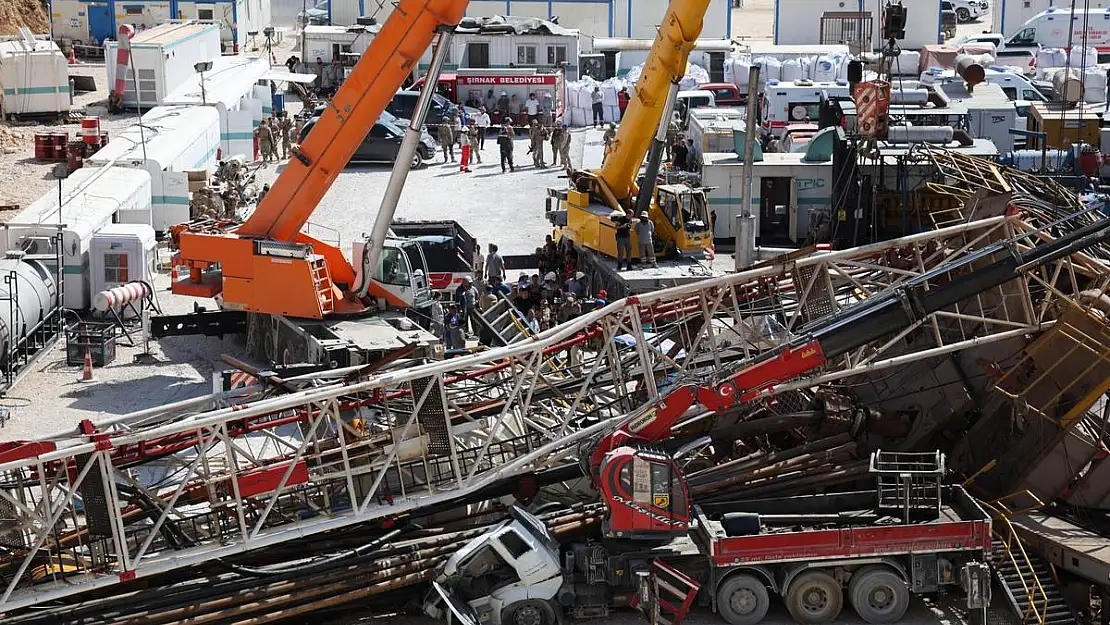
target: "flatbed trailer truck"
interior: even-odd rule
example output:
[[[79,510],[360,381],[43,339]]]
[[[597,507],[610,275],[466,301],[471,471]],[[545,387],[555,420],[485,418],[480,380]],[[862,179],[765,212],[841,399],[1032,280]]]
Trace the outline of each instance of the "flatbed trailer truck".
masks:
[[[990,577],[984,563],[991,548],[991,518],[961,486],[939,484],[943,460],[930,477],[906,471],[884,471],[881,465],[907,467],[906,458],[923,454],[876,454],[871,465],[878,481],[875,490],[801,496],[694,506],[689,531],[660,541],[645,540],[645,536],[603,534],[560,545],[534,516],[515,508],[510,519],[472,541],[446,562],[425,607],[429,615],[441,616],[446,608],[466,622],[484,625],[552,625],[560,618],[608,618],[613,608],[632,605],[675,624],[696,601],[711,607],[729,625],[754,625],[764,620],[773,596],[780,597],[795,620],[806,625],[833,622],[848,602],[867,623],[898,623],[914,595],[935,593],[945,588],[963,588],[970,609],[985,609],[990,597]],[[686,497],[685,487],[675,488],[677,477],[660,470],[667,464],[653,464],[648,472],[639,472],[634,461],[620,477],[626,500]]]

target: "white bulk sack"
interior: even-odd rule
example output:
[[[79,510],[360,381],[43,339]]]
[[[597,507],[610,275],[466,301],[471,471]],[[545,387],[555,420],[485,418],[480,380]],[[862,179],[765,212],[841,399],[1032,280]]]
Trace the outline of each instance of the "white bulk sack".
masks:
[[[829,56],[821,56],[816,59],[813,66],[813,71],[811,75],[811,79],[816,82],[834,82],[837,78],[838,64],[834,58]]]
[[[784,82],[790,82],[803,79],[805,75],[802,70],[802,66],[799,60],[795,58],[784,60],[781,67],[781,80]]]
[[[1091,68],[1096,66],[1098,62],[1098,56],[1097,49],[1092,47],[1076,46],[1071,49],[1069,57],[1071,67],[1076,69],[1087,68]]]
[[[894,74],[901,76],[906,76],[917,75],[920,62],[920,52],[912,50],[902,50],[892,65]]]
[[[1043,48],[1038,51],[1036,58],[1036,65],[1038,69],[1042,67],[1061,67],[1065,65],[1067,61],[1067,54],[1062,48]]]

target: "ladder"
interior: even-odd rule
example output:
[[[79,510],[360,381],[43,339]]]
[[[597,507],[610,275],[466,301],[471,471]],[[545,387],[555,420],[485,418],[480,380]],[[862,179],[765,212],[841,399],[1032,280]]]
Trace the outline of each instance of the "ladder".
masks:
[[[1012,611],[1019,617],[1022,625],[1065,625],[1079,622],[1078,616],[1062,595],[1052,566],[1038,555],[1026,552],[1020,541],[1011,529],[994,532],[995,539],[992,551],[992,570]]]
[[[494,342],[499,346],[509,345],[520,341],[530,336],[531,332],[523,320],[524,316],[522,312],[514,306],[508,298],[502,297],[497,297],[495,303],[484,312],[479,315],[481,319],[479,323],[483,324],[494,333]]]
[[[309,260],[314,287],[317,293],[322,313],[326,315],[334,311],[335,301],[334,293],[333,293],[327,265],[323,256],[319,255],[313,255]]]

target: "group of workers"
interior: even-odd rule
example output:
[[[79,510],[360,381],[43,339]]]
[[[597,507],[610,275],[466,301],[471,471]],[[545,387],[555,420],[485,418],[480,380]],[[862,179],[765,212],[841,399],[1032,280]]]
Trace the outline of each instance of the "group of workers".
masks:
[[[436,126],[436,138],[443,153],[444,163],[456,162],[455,147],[460,149],[460,171],[470,173],[470,160],[482,163],[481,153],[484,148],[486,138],[493,128],[493,120],[485,106],[478,106],[478,113],[465,120],[459,110],[452,111],[448,119]],[[545,145],[550,141],[552,154],[552,165],[569,168],[571,137],[567,124],[550,122],[552,113],[541,108],[533,92],[526,103],[526,121],[530,146],[528,152],[535,168],[546,168]],[[496,127],[498,148],[502,173],[516,171],[514,157],[514,138],[518,128],[511,113],[498,118],[502,122]]]
[[[476,245],[472,261],[474,278],[466,277],[447,302],[440,293],[435,294],[431,312],[432,331],[440,336],[447,350],[463,349],[468,338],[476,338],[480,345],[493,345],[493,338],[489,329],[474,320],[475,315],[480,315],[496,304],[499,298],[507,299],[522,316],[517,321],[530,333],[535,334],[575,318],[583,313],[607,304],[607,294],[604,289],[591,296],[587,278],[578,268],[573,248],[556,244],[549,235],[545,245],[537,250],[540,271],[532,274],[521,273],[516,281],[508,281],[504,261],[495,244],[490,244],[488,256],[481,255],[481,245]]]
[[[264,164],[281,159],[288,158],[293,141],[298,133],[294,123],[287,111],[279,111],[275,117],[263,119],[254,131],[255,147],[255,160],[261,160]],[[281,151],[280,157],[277,148],[280,141]]]

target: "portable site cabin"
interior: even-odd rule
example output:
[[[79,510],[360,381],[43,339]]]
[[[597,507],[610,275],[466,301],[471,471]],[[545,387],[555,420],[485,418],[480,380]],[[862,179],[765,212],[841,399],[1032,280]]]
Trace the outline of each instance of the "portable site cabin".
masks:
[[[832,209],[833,181],[833,160],[808,162],[805,153],[764,153],[762,161],[755,161],[752,168],[751,213],[757,217],[757,239],[761,245],[775,245],[790,242],[805,242],[812,223],[817,224],[819,219],[810,219],[815,215],[829,215]],[[715,214],[714,239],[729,239],[736,236],[736,216],[740,215],[743,181],[743,161],[734,153],[705,153],[703,157],[702,185],[713,188],[706,194],[709,207]]]
[[[176,19],[192,19],[216,22],[219,26],[222,52],[226,54],[235,54],[247,50],[253,39],[253,43],[260,47],[266,42],[262,33],[263,29],[271,25],[271,7],[270,0],[202,0],[194,1],[176,0],[177,12]]]
[[[150,211],[121,213],[119,221],[123,223],[143,223],[151,225],[159,235],[165,233],[170,226],[190,221],[189,197],[187,169],[212,169],[215,164],[220,144],[220,123],[219,114],[215,107],[177,106],[155,107],[141,118],[141,125],[131,126],[92,156],[85,160],[86,167],[110,164],[148,171],[152,179],[152,203]]]
[[[28,35],[0,43],[0,85],[2,92],[0,111],[4,116],[62,113],[70,111],[71,101],[67,60],[54,42],[37,39]]]
[[[205,103],[219,112],[220,128],[220,146],[224,155],[244,154],[249,160],[253,154],[253,131],[259,124],[263,116],[263,105],[270,107],[271,101],[258,99],[255,88],[259,82],[268,78],[272,69],[267,59],[238,56],[228,56],[216,59],[212,69],[204,74],[204,90],[202,95],[200,75],[196,75],[163,100],[167,106],[196,106]]]
[[[842,0],[775,0],[773,42],[777,44],[833,45],[838,44],[855,45],[866,51],[879,50],[885,43],[880,35],[887,0],[861,0],[850,2]],[[916,50],[924,45],[943,43],[941,31],[941,2],[907,2],[907,19],[906,38],[897,42],[903,50]]]
[[[147,108],[161,105],[165,97],[193,78],[196,73],[195,64],[204,61],[213,61],[221,56],[220,50],[219,27],[215,24],[189,21],[167,23],[137,34],[131,42],[131,61],[125,79],[124,106]],[[115,83],[117,41],[107,42],[105,61],[108,85]],[[138,83],[138,101],[136,97],[136,79]]]
[[[549,68],[565,67],[567,80],[577,80],[579,76],[578,65],[582,36],[578,30],[564,27],[544,19],[519,17],[490,16],[483,18],[467,18],[462,21],[452,37],[448,63],[456,69]],[[430,65],[433,50],[430,46],[420,61],[417,75],[423,75]]]
[[[330,64],[334,58],[338,58],[342,61],[341,55],[345,53],[361,55],[368,47],[376,34],[380,30],[380,26],[348,25],[310,25],[305,27],[304,40],[304,61],[306,65],[305,71],[313,71],[317,57],[325,64]]]
[[[970,134],[974,137],[990,140],[1000,152],[1011,152],[1014,148],[1014,136],[1009,131],[1016,127],[1017,111],[1014,102],[1010,100],[999,85],[988,83],[977,84],[970,93],[964,80],[953,80],[941,84],[941,90],[951,103],[960,105],[967,110]],[[944,108],[936,108],[935,111],[944,111]]]
[[[59,212],[59,194],[55,189],[47,193],[16,215],[2,228],[5,250],[22,249],[31,253],[48,253],[51,249],[50,238],[57,234],[56,224],[65,223],[62,235],[62,249],[64,284],[64,307],[76,310],[89,308],[91,295],[88,270],[90,245],[94,234],[124,213],[149,212],[152,199],[150,175],[144,171],[112,167],[95,168],[87,166],[74,172],[62,182],[62,206]]]

